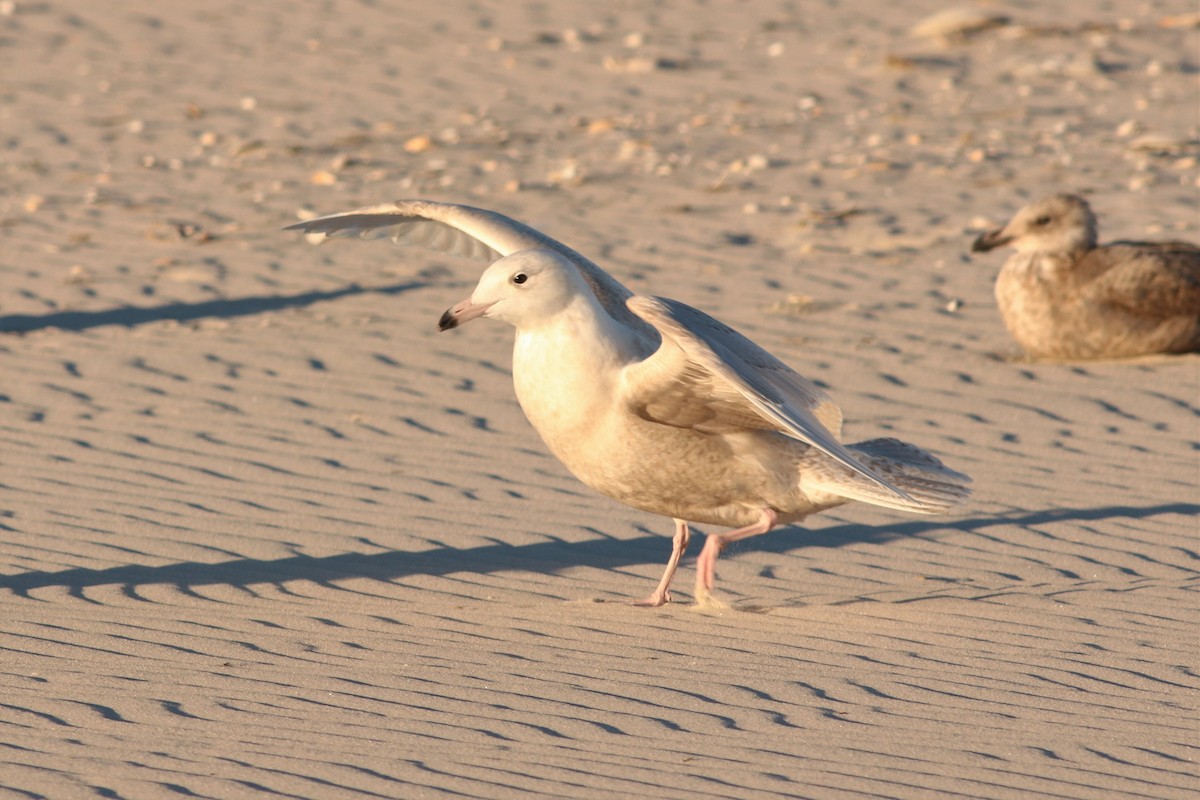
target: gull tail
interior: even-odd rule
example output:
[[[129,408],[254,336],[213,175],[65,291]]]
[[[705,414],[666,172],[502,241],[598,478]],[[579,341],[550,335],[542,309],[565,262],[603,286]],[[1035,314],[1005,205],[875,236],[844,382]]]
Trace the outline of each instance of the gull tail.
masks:
[[[817,469],[805,469],[804,474],[804,487],[871,504],[911,512],[932,514],[945,512],[964,501],[970,495],[970,477],[948,468],[933,455],[918,447],[893,438],[881,438],[846,446],[857,459],[911,498],[911,502],[886,492],[875,483],[859,476],[836,464],[826,463]]]

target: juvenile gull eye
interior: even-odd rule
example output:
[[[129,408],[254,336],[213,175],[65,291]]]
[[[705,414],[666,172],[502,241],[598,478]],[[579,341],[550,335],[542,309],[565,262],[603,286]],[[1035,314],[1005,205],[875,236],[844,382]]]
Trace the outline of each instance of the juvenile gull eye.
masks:
[[[517,273],[512,276],[511,280],[515,284],[524,284],[528,280],[528,276],[524,273]]]
[[[1041,226],[1048,225],[1051,221],[1051,217],[1047,215],[1039,216],[1035,221],[1035,224]]]

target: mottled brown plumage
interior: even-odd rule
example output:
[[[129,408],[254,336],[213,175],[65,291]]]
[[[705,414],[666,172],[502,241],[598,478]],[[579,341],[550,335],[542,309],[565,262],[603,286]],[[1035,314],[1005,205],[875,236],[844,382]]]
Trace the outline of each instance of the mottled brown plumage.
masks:
[[[996,299],[1007,329],[1031,357],[1065,359],[1121,358],[1156,353],[1180,353],[1200,350],[1200,247],[1182,241],[1154,242],[1119,241],[1097,247],[1097,221],[1087,202],[1076,195],[1062,194],[1044,198],[1020,210],[1005,227],[980,235],[972,249],[981,253],[1007,244],[1017,251],[1003,266],[995,286]]]

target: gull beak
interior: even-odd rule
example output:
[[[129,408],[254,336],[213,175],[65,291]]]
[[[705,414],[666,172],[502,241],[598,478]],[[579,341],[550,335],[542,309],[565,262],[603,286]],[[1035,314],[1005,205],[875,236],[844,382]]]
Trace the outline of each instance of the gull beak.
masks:
[[[443,313],[438,323],[438,331],[445,331],[459,326],[471,320],[484,315],[489,308],[494,305],[495,301],[476,304],[469,298],[456,304]]]
[[[974,242],[972,246],[972,252],[986,252],[1005,245],[1012,241],[1013,237],[1005,234],[1006,228],[1000,228],[985,233],[979,236]]]

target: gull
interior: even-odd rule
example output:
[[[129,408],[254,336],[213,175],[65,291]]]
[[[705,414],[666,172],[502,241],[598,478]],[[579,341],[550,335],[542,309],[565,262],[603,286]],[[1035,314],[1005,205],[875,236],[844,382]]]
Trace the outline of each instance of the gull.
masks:
[[[1157,353],[1180,353],[1200,350],[1200,247],[1183,241],[1151,242],[1119,241],[1097,247],[1097,221],[1088,203],[1076,194],[1057,194],[1037,201],[1021,209],[1004,227],[980,235],[973,244],[972,251],[985,252],[1008,244],[1017,251],[1001,268],[994,291],[1006,328],[1030,356],[1037,358],[1066,359],[1122,358]]]
[[[425,201],[398,202],[314,219],[288,227],[327,236],[385,237],[493,260],[470,297],[448,309],[438,322],[443,332],[484,316],[516,327],[512,372],[516,396],[526,416],[550,450],[579,480],[602,494],[640,510],[671,517],[675,524],[671,556],[655,590],[636,604],[657,607],[671,601],[670,585],[689,542],[691,522],[735,528],[708,536],[696,563],[696,604],[721,605],[713,596],[717,556],[730,544],[853,500],[916,513],[943,513],[966,498],[970,479],[916,446],[889,437],[846,445],[841,442],[842,412],[822,389],[746,338],[705,313],[672,299],[635,295],[589,260],[537,231],[492,211]]]

